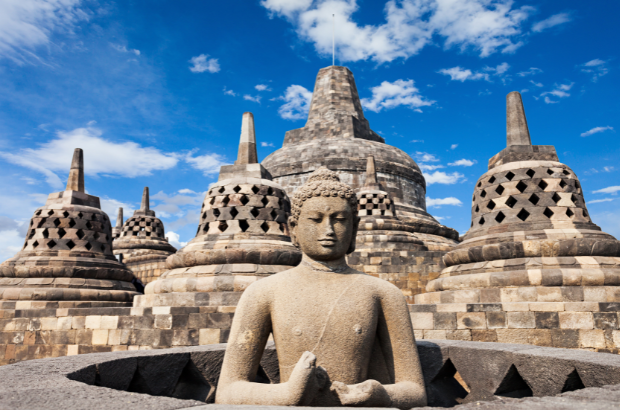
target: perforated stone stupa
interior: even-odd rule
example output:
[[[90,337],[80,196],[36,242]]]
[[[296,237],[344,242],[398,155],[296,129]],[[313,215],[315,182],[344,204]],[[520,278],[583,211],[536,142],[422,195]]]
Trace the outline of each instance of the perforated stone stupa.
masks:
[[[75,149],[66,191],[50,194],[45,205],[37,210],[31,220],[23,248],[18,254],[0,265],[0,301],[76,302],[64,303],[64,308],[76,305],[87,306],[86,302],[96,302],[94,306],[122,306],[130,304],[136,292],[131,282],[133,273],[115,259],[112,250],[112,229],[108,216],[101,210],[99,198],[85,193],[84,182],[83,153],[81,149]],[[46,307],[46,303],[40,303],[41,307]]]
[[[619,321],[620,295],[620,242],[593,223],[588,213],[581,185],[573,170],[559,162],[554,146],[532,146],[520,94],[514,92],[507,95],[507,148],[489,160],[489,170],[477,182],[472,200],[472,224],[462,243],[443,257],[447,266],[438,279],[429,282],[426,293],[415,297],[417,305],[410,307],[417,336],[427,338],[449,338],[535,344],[549,346],[603,350],[615,350],[620,343]]]
[[[400,222],[408,225],[410,230],[420,234],[418,238],[424,242],[430,250],[444,252],[449,250],[458,243],[458,232],[439,223],[426,211],[426,184],[421,171],[413,159],[398,148],[385,144],[384,139],[373,131],[364,115],[353,75],[347,67],[331,66],[320,70],[317,77],[307,122],[303,128],[287,131],[282,148],[269,155],[262,163],[272,176],[274,181],[282,185],[289,195],[306,182],[312,172],[323,166],[337,173],[343,182],[358,190],[366,184],[366,164],[368,156],[374,156],[377,181],[381,183],[385,192],[389,193]],[[406,283],[400,283],[406,297],[422,292],[428,280],[437,277],[444,266],[440,257],[434,254],[420,254],[416,260],[416,265]]]
[[[281,186],[271,181],[268,174],[261,164],[256,162],[256,143],[252,113],[244,113],[238,159],[234,165],[222,166],[218,181],[208,191],[201,210],[201,217],[195,238],[175,254],[168,257],[167,262],[168,271],[157,280],[147,284],[144,296],[138,296],[134,301],[134,306],[235,306],[243,290],[252,283],[261,278],[290,268],[300,263],[301,253],[291,244],[287,223],[290,212],[289,198]]]
[[[123,224],[119,236],[113,243],[115,255],[122,255],[122,260],[144,284],[150,283],[166,271],[166,258],[176,252],[176,248],[169,243],[165,235],[164,225],[162,221],[156,217],[155,211],[150,209],[149,188],[145,187],[143,193],[140,210],[134,211],[134,215]],[[122,211],[119,211],[119,217],[122,221]]]

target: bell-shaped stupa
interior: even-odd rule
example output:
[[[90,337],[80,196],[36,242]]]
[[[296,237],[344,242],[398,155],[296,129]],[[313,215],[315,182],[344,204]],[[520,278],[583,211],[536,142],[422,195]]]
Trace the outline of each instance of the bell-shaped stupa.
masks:
[[[256,141],[253,114],[244,112],[238,158],[235,164],[221,167],[219,179],[208,191],[201,210],[201,217],[195,238],[175,254],[168,257],[167,262],[168,271],[147,285],[144,296],[138,296],[134,301],[135,307],[158,306],[235,306],[242,292],[254,281],[297,265],[301,259],[301,252],[291,244],[287,223],[290,212],[290,202],[286,193],[280,185],[271,181],[268,172],[257,162]]]
[[[472,201],[472,225],[460,244],[444,256],[446,267],[438,279],[428,282],[427,293],[416,296],[416,303],[428,305],[412,306],[415,330],[424,330],[424,338],[442,337],[437,331],[460,331],[460,337],[467,339],[466,332],[475,340],[528,343],[560,347],[603,349],[613,347],[610,327],[602,323],[608,319],[616,323],[620,305],[620,242],[593,223],[587,210],[581,185],[573,170],[559,161],[554,146],[532,146],[520,93],[513,92],[507,95],[507,147],[489,160],[489,171],[477,180]],[[431,307],[436,311],[434,320],[426,318],[433,310],[423,310]]]
[[[0,265],[0,301],[43,301],[98,302],[95,306],[131,306],[132,298],[137,294],[132,283],[133,273],[122,264],[117,261],[112,251],[112,230],[109,218],[101,209],[99,198],[85,193],[84,178],[83,153],[81,149],[75,149],[67,186],[65,191],[50,194],[45,205],[37,210],[31,220],[23,249],[15,256]],[[63,307],[71,307],[66,302]],[[84,302],[78,305],[84,307]]]
[[[123,224],[118,238],[113,239],[114,255],[122,255],[122,262],[133,271],[135,276],[145,284],[149,283],[157,279],[166,269],[166,258],[178,250],[167,241],[163,222],[156,217],[155,211],[150,209],[149,188],[145,187],[143,193],[141,207]],[[119,211],[119,217],[122,221],[122,211]]]
[[[395,211],[402,224],[407,224],[430,249],[442,252],[452,249],[458,242],[459,235],[455,230],[442,225],[426,211],[426,185],[424,177],[418,166],[410,156],[398,148],[386,144],[383,138],[373,131],[364,115],[353,75],[347,67],[331,66],[320,70],[317,76],[306,125],[302,128],[289,131],[285,135],[283,147],[269,155],[262,163],[272,176],[274,181],[282,185],[289,195],[306,182],[311,173],[323,166],[338,174],[342,181],[358,192],[366,183],[366,163],[369,156],[374,156],[377,181],[381,183],[385,192],[389,193]],[[404,293],[409,296],[422,292],[428,280],[436,278],[444,266],[440,257],[419,258],[420,263],[412,271]]]

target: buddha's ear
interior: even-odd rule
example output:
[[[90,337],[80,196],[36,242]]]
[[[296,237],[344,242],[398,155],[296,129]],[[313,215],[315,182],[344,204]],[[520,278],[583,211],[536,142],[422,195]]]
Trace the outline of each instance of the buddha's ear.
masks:
[[[350,245],[347,251],[347,254],[350,254],[354,252],[356,248],[356,238],[360,219],[356,214],[353,218],[353,229],[351,241]]]
[[[299,244],[297,240],[296,233],[297,224],[296,224],[295,220],[291,217],[289,217],[288,222],[290,236],[292,244],[296,247],[299,248]]]

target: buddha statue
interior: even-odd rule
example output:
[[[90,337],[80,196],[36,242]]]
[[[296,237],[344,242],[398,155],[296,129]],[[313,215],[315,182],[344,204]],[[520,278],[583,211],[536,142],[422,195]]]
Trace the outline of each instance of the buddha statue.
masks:
[[[341,182],[336,174],[323,167],[317,170],[293,196],[289,225],[292,241],[304,254],[298,266],[258,281],[248,287],[239,301],[233,321],[216,395],[216,403],[256,405],[397,407],[403,409],[426,405],[426,395],[421,368],[406,302],[401,291],[388,282],[352,269],[346,264],[345,255],[354,251],[357,226],[357,198],[352,188]],[[281,383],[277,384],[255,383],[260,360],[271,333],[278,353]]]

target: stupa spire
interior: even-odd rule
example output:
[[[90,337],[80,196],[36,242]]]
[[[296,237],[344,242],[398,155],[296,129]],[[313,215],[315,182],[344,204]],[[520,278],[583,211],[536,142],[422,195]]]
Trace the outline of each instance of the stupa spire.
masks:
[[[123,221],[123,208],[121,207],[119,207],[116,223],[116,228],[122,229]]]
[[[383,190],[381,184],[377,181],[375,160],[374,156],[371,155],[367,157],[366,175],[365,188],[370,189]]]
[[[507,146],[520,145],[532,145],[522,100],[521,94],[515,91],[508,94],[506,98],[506,104],[507,136]]]
[[[244,112],[242,119],[242,126],[237,160],[235,161],[235,165],[252,164],[258,163],[256,145],[256,139],[254,122],[254,118],[252,112]]]
[[[148,211],[150,210],[149,199],[149,189],[148,187],[144,187],[142,198],[141,206],[140,210],[143,211]]]
[[[85,192],[84,179],[84,173],[83,150],[80,148],[75,148],[72,161],[68,180],[66,188],[67,191],[74,191]]]

